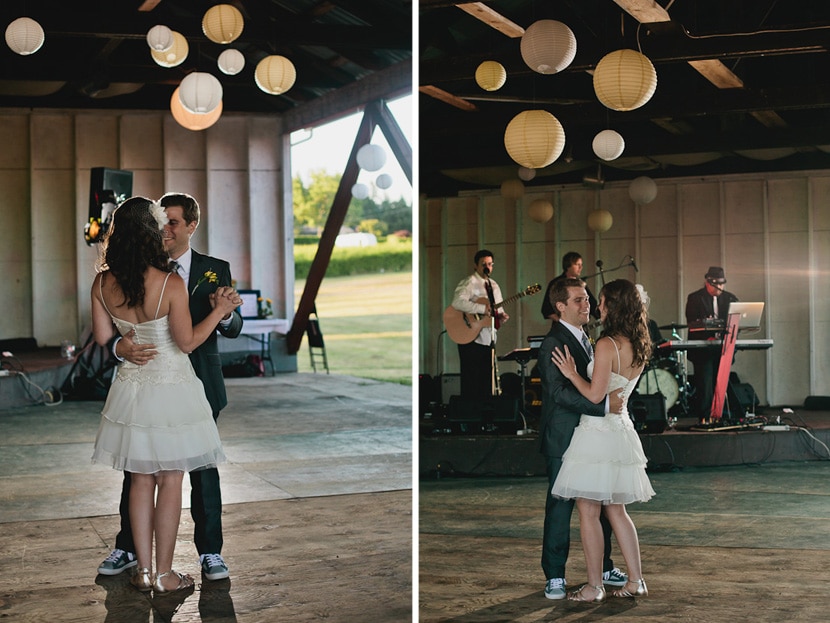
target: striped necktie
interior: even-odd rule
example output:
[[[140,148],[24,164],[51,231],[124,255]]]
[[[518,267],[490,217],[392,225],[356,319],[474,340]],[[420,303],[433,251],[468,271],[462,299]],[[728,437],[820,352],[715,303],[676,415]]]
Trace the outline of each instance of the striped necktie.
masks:
[[[587,355],[588,355],[589,359],[593,359],[593,349],[590,343],[590,341],[586,333],[583,330],[581,339],[582,345],[585,350]]]

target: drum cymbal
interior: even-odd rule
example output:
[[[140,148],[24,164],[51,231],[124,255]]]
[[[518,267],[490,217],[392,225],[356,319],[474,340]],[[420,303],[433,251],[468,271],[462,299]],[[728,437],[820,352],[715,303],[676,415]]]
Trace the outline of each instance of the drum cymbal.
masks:
[[[688,327],[689,326],[685,324],[681,324],[671,323],[672,324],[661,326],[659,326],[658,329],[663,330],[667,330],[684,329]]]

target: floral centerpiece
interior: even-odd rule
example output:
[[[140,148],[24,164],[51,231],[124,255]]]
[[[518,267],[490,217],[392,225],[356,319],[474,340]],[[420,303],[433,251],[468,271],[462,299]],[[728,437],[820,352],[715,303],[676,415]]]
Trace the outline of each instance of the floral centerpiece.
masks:
[[[258,297],[258,316],[261,320],[269,317],[273,315],[272,300],[269,298]]]

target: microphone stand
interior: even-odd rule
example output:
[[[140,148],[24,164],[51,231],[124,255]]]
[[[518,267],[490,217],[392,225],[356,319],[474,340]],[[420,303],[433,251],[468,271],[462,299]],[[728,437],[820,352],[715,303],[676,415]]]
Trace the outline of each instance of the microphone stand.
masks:
[[[626,267],[632,267],[637,270],[634,260],[630,255],[624,257],[621,263],[616,267],[603,271],[603,266],[604,264],[602,260],[597,260],[596,264],[599,270],[596,273],[580,277],[583,281],[597,276],[601,277],[603,286],[605,285],[604,272],[614,272]],[[630,260],[627,262],[624,260]]]
[[[489,277],[489,271],[485,271],[485,289],[487,293],[490,305],[490,318],[491,340],[490,344],[491,370],[491,396],[497,396],[501,394],[499,383],[496,352],[496,343],[495,339],[496,333],[496,328],[495,324],[497,311],[495,304],[494,292]]]

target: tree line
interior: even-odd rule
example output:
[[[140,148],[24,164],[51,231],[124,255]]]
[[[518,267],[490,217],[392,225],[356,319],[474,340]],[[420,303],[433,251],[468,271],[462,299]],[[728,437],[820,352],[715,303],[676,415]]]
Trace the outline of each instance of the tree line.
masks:
[[[340,173],[332,174],[321,169],[310,172],[308,187],[299,176],[292,178],[294,227],[295,235],[308,230],[322,231],[342,176]],[[361,200],[352,198],[343,225],[358,231],[383,236],[400,231],[412,232],[412,205],[406,202],[403,198],[393,201],[386,199],[379,203],[370,196]]]

